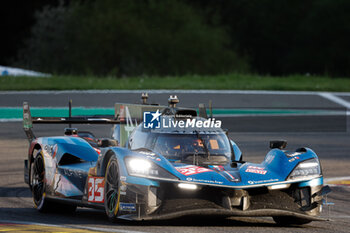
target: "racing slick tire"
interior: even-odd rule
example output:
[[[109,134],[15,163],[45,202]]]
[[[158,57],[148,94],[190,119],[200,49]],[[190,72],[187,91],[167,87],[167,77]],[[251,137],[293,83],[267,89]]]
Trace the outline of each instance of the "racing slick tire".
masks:
[[[57,203],[53,201],[46,198],[46,186],[45,179],[46,181],[45,172],[45,162],[42,154],[40,149],[34,158],[30,168],[31,175],[30,176],[30,183],[34,204],[36,209],[40,212],[74,212],[78,206],[61,203]]]
[[[274,216],[273,219],[277,224],[282,226],[295,225],[302,225],[307,224],[313,221],[305,219],[295,217],[287,216]]]
[[[104,203],[106,214],[107,215],[109,220],[113,222],[117,221],[119,207],[120,195],[120,190],[119,169],[118,162],[116,158],[112,157],[109,161],[106,168],[105,179],[105,199]]]

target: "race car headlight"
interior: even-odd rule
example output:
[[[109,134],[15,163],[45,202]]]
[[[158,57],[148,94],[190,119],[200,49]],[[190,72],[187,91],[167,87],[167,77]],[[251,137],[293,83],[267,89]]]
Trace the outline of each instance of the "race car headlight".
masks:
[[[128,169],[131,173],[144,174],[148,174],[150,172],[151,164],[149,161],[141,159],[130,159],[127,164]]]
[[[157,178],[172,179],[176,179],[178,178],[168,172],[167,171],[156,164],[152,162],[142,158],[127,157],[126,159],[125,157],[125,162],[127,169],[129,175],[150,178]]]
[[[319,161],[315,158],[299,163],[297,166],[288,177],[288,180],[300,179],[318,176],[322,173],[321,172]]]

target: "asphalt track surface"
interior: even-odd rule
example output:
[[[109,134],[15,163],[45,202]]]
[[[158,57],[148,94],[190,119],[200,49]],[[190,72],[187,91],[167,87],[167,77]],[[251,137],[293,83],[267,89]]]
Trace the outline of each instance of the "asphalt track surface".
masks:
[[[60,214],[41,214],[34,210],[30,192],[23,180],[23,160],[26,156],[28,143],[22,130],[20,122],[1,122],[0,127],[0,231],[49,232],[83,232],[106,231],[127,233],[136,232],[279,232],[350,232],[350,186],[332,184],[333,191],[327,198],[336,205],[330,207],[330,212],[326,206],[322,216],[330,221],[312,223],[302,226],[282,227],[275,225],[271,218],[231,218],[227,219],[199,218],[184,218],[170,221],[130,222],[109,223],[103,211],[84,208],[79,208],[75,214],[68,215]],[[292,117],[286,122],[286,117],[251,116],[247,117],[223,118],[225,126],[231,130],[230,137],[235,140],[243,152],[245,161],[260,162],[268,150],[268,143],[270,139],[282,138],[288,140],[288,148],[292,149],[303,146],[307,146],[315,150],[321,161],[325,178],[344,177],[350,177],[350,142],[349,117],[346,110],[347,104],[350,99],[348,94],[334,94],[325,97],[318,93],[258,92],[195,92],[187,93],[179,91],[165,91],[157,93],[150,94],[150,101],[165,104],[169,94],[178,94],[181,106],[194,107],[199,103],[206,103],[211,99],[215,107],[222,108],[255,108],[318,109],[341,110],[345,113],[339,118],[327,118],[319,122],[320,116],[298,118]],[[44,107],[59,107],[66,106],[69,99],[73,99],[73,106],[98,107],[111,107],[116,102],[139,102],[139,92],[96,92],[92,91],[87,93],[61,92],[0,92],[0,107],[20,107],[23,101],[29,101],[31,106]],[[64,126],[37,125],[34,132],[39,136],[62,135]],[[108,136],[110,132],[107,126],[84,126],[89,130],[95,132],[97,136]],[[301,124],[305,125],[298,130],[291,130]],[[284,124],[292,124],[288,127],[283,128]]]

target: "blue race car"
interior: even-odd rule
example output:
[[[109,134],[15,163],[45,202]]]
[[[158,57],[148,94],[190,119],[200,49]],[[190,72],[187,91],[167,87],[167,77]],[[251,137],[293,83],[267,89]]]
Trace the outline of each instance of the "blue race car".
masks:
[[[262,163],[257,164],[243,161],[242,154],[239,148],[220,127],[220,122],[207,115],[204,106],[200,105],[199,110],[179,108],[175,105],[179,102],[176,96],[169,97],[169,106],[151,105],[147,103],[147,95],[143,95],[143,104],[115,104],[115,116],[92,116],[57,118],[31,117],[28,103],[24,103],[23,110],[24,129],[30,142],[28,157],[25,161],[25,180],[31,189],[35,206],[40,212],[51,211],[75,211],[77,206],[104,209],[109,219],[147,220],[168,219],[184,216],[204,215],[228,217],[233,216],[270,216],[279,224],[304,224],[316,220],[323,220],[319,216],[322,210],[323,196],[330,192],[330,188],[323,185],[322,171],[317,155],[310,148],[300,148],[293,151],[285,150],[286,141],[280,140],[270,142],[270,149]],[[113,125],[111,138],[95,138],[91,132],[79,131],[75,128],[65,128],[65,136],[43,137],[36,138],[32,130],[32,124],[109,124]]]

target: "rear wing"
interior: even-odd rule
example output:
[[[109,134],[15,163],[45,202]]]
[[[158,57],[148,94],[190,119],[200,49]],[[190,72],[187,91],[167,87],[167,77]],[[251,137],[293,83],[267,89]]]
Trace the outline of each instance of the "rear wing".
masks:
[[[25,132],[27,137],[30,142],[36,138],[32,130],[34,124],[68,124],[70,128],[72,124],[112,124],[112,125],[121,123],[113,115],[107,116],[98,115],[90,116],[71,116],[71,102],[70,100],[69,109],[69,117],[31,117],[30,107],[28,102],[23,102],[23,128]]]
[[[69,128],[71,128],[71,124],[106,124],[115,125],[113,131],[113,138],[118,140],[121,145],[124,145],[127,139],[134,128],[143,121],[143,114],[148,111],[152,112],[157,110],[161,111],[168,106],[141,104],[127,104],[115,103],[115,115],[104,115],[82,116],[72,116],[72,103],[70,100],[69,105],[69,117],[33,117],[31,114],[30,107],[28,102],[23,102],[23,128],[27,137],[30,142],[34,140],[36,137],[32,129],[34,124],[64,124],[69,125]]]

